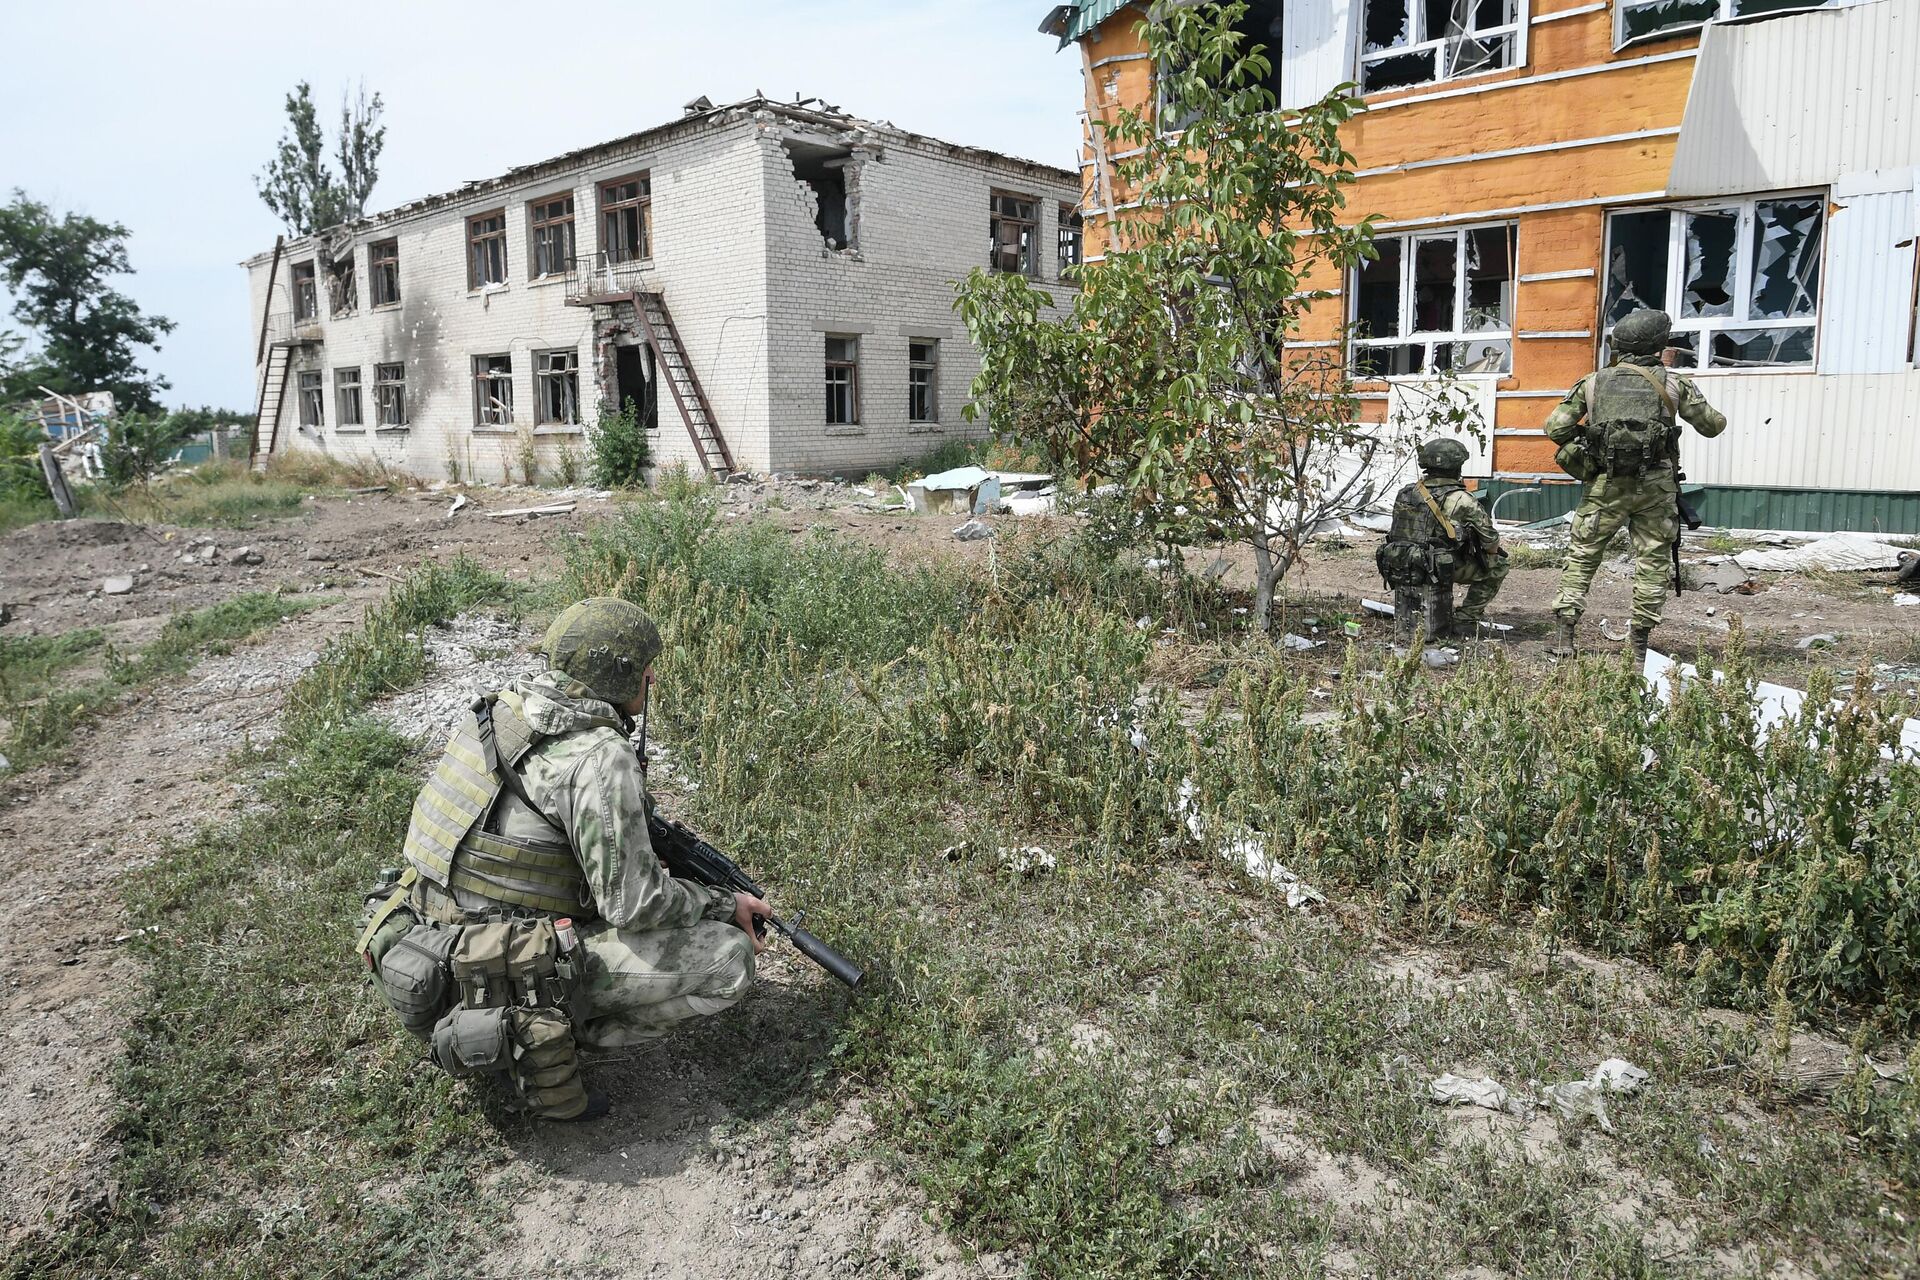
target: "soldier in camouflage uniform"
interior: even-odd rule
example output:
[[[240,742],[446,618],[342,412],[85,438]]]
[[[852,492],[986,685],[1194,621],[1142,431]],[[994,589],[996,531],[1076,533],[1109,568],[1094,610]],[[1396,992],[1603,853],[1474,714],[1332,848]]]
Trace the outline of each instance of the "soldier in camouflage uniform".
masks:
[[[1416,455],[1424,478],[1401,489],[1395,499],[1392,527],[1377,557],[1383,577],[1396,592],[1397,608],[1427,591],[1450,591],[1454,583],[1469,587],[1459,607],[1440,610],[1441,616],[1451,615],[1453,637],[1471,638],[1508,573],[1508,553],[1501,546],[1492,518],[1461,482],[1461,473],[1470,453],[1458,440],[1438,438],[1422,443]],[[1442,550],[1452,563],[1444,584],[1435,582],[1428,566],[1434,549]],[[1420,564],[1419,582],[1395,566]],[[1402,631],[1411,632],[1411,620],[1401,617]]]
[[[679,1020],[718,1013],[741,1000],[751,984],[761,943],[752,918],[771,914],[764,900],[671,877],[650,846],[644,778],[626,732],[645,707],[652,663],[661,649],[658,631],[640,608],[617,598],[594,598],[571,606],[557,617],[544,638],[549,672],[505,687],[491,704],[499,769],[513,772],[503,783],[485,765],[474,715],[455,728],[441,763],[416,804],[405,851],[412,870],[411,908],[426,919],[454,925],[506,911],[572,918],[584,956],[583,974],[571,1005],[574,1035],[584,1045],[606,1049],[656,1037]],[[595,1097],[592,1113],[604,1112],[604,1097]]]
[[[1567,655],[1574,653],[1577,623],[1607,544],[1623,525],[1628,529],[1635,558],[1631,642],[1635,655],[1644,661],[1651,631],[1660,622],[1669,581],[1670,548],[1678,532],[1679,419],[1683,419],[1705,438],[1720,435],[1727,419],[1710,405],[1689,378],[1665,371],[1661,357],[1671,332],[1671,318],[1662,311],[1639,310],[1618,321],[1610,335],[1615,364],[1580,380],[1546,420],[1546,435],[1560,448],[1556,461],[1589,487],[1573,518],[1571,542],[1553,607],[1558,619],[1553,653]]]

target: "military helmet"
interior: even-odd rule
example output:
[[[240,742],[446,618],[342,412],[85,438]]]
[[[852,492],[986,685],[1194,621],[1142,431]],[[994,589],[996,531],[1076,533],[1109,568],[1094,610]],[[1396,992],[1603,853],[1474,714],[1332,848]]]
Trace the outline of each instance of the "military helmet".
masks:
[[[646,670],[663,648],[657,627],[640,607],[617,597],[592,597],[569,606],[556,617],[546,632],[542,649],[552,669],[569,677],[578,686],[577,695],[589,695],[618,706],[640,695]]]
[[[1427,473],[1458,477],[1470,455],[1468,449],[1457,440],[1443,437],[1426,441],[1418,449],[1417,460],[1421,469]]]
[[[1645,356],[1658,354],[1663,350],[1671,333],[1671,320],[1667,313],[1659,310],[1641,309],[1633,312],[1615,324],[1611,333],[1611,347],[1616,354]]]

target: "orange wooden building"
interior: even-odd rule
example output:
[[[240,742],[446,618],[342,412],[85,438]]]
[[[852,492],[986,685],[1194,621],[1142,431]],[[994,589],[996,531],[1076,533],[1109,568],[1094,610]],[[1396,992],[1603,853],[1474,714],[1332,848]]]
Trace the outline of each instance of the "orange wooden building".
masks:
[[[1709,484],[1707,518],[1722,524],[1920,530],[1920,371],[1916,371],[1916,167],[1920,149],[1920,0],[1260,0],[1241,22],[1245,34],[1268,47],[1281,106],[1301,106],[1350,81],[1367,104],[1345,131],[1359,171],[1350,205],[1380,218],[1379,259],[1345,281],[1315,281],[1336,295],[1318,306],[1303,341],[1339,345],[1345,321],[1356,326],[1346,343],[1369,420],[1384,420],[1402,384],[1448,367],[1475,385],[1495,435],[1468,471],[1501,489],[1561,480],[1541,424],[1571,384],[1603,358],[1606,326],[1637,306],[1663,307],[1675,317],[1677,361],[1735,424],[1721,440],[1686,442],[1689,477]],[[1145,4],[1083,0],[1055,8],[1041,28],[1078,47],[1090,118],[1154,104],[1155,74],[1142,37]],[[1087,255],[1100,256],[1115,159],[1088,134],[1082,157]],[[1564,510],[1574,499],[1570,486],[1507,505],[1502,514]]]

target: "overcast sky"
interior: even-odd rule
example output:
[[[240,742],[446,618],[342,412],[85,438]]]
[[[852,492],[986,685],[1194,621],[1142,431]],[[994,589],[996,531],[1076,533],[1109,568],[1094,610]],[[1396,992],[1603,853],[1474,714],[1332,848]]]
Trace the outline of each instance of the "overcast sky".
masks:
[[[258,200],[253,178],[271,155],[284,126],[283,97],[298,79],[310,81],[330,138],[342,90],[361,81],[384,97],[388,135],[371,207],[377,210],[676,118],[682,103],[703,94],[720,103],[763,91],[770,97],[818,96],[850,112],[942,138],[1070,167],[1074,163],[1080,95],[1078,58],[1036,32],[1048,0],[711,0],[703,5],[652,0],[544,5],[483,0],[346,0],[299,6],[235,0],[73,0],[8,7],[8,71],[0,79],[0,187],[128,227],[135,275],[121,284],[142,307],[179,323],[147,366],[172,381],[165,402],[252,409],[254,335],[240,259],[270,246],[280,225]]]

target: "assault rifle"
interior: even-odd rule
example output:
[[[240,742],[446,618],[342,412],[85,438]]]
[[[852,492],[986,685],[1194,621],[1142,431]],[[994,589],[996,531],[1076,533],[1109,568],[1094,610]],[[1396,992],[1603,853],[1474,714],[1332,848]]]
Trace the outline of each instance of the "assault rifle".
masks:
[[[655,814],[649,815],[648,828],[654,852],[664,862],[673,876],[713,887],[764,898],[764,892],[731,859],[682,824]],[[768,925],[788,937],[799,951],[849,988],[858,989],[864,977],[863,971],[803,927],[803,913],[784,923],[778,916],[754,917],[755,930],[763,936]]]
[[[1674,538],[1670,548],[1672,565],[1672,579],[1676,598],[1683,593],[1683,582],[1680,559],[1680,551],[1682,536],[1681,529],[1694,530],[1700,528],[1703,522],[1702,518],[1679,487],[1679,483],[1685,479],[1684,474],[1676,472],[1676,498],[1678,521]]]

